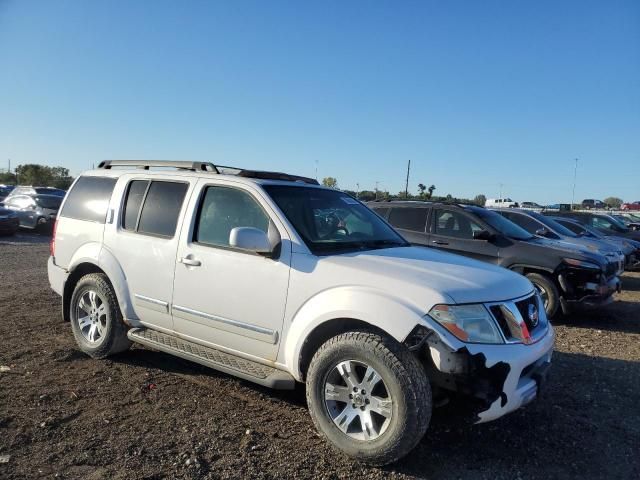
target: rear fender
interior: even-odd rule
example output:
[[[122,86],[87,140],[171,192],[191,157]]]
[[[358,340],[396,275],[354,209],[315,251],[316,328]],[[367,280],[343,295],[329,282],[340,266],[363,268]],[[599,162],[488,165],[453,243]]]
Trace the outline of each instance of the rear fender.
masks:
[[[129,321],[135,322],[139,320],[134,310],[130,293],[126,287],[127,283],[125,275],[119,263],[109,250],[103,248],[101,243],[95,242],[91,242],[83,245],[77,250],[70,261],[69,272],[73,272],[76,267],[84,263],[90,263],[95,265],[99,268],[107,275],[116,295],[123,317]]]

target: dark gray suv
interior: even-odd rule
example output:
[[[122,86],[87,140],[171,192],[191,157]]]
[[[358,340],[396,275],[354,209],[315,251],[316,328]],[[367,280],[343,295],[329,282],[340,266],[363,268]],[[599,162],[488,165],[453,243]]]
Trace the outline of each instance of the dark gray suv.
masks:
[[[544,300],[548,317],[553,317],[560,308],[564,314],[579,306],[595,306],[611,302],[613,293],[620,290],[620,281],[617,276],[618,264],[609,261],[602,255],[584,250],[577,246],[532,235],[517,225],[495,212],[475,205],[451,204],[447,203],[398,201],[394,202],[369,202],[368,206],[390,223],[411,243],[444,250],[496,264],[525,275],[536,286]]]

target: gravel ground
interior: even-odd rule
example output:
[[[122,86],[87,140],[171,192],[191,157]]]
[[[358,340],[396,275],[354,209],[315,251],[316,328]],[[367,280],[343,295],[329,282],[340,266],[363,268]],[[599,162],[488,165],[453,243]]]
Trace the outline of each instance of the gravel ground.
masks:
[[[452,404],[436,410],[430,429],[415,451],[399,463],[385,468],[369,468],[352,462],[331,450],[315,433],[305,405],[303,387],[291,392],[271,391],[163,354],[137,347],[109,360],[95,361],[77,351],[69,326],[60,320],[60,299],[49,289],[46,272],[47,246],[42,236],[23,233],[11,239],[0,238],[0,364],[11,369],[0,373],[0,478],[129,478],[461,478],[465,479],[570,478],[640,478],[640,274],[624,274],[625,292],[617,296],[615,303],[601,310],[574,316],[557,323],[557,349],[547,388],[537,402],[493,423],[470,426],[462,421],[465,405]]]

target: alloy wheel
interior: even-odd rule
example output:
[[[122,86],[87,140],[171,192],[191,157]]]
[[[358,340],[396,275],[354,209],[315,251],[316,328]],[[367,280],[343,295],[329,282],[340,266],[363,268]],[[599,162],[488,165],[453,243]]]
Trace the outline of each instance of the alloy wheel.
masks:
[[[81,296],[76,307],[76,319],[79,329],[83,336],[89,343],[96,344],[101,342],[106,332],[107,314],[107,305],[104,299],[94,290],[87,290]]]
[[[374,440],[384,433],[390,423],[393,412],[393,400],[382,378],[375,369],[361,361],[347,360],[339,363],[330,371],[325,380],[324,391],[324,402],[327,410],[335,425],[345,434],[353,439],[364,441]]]

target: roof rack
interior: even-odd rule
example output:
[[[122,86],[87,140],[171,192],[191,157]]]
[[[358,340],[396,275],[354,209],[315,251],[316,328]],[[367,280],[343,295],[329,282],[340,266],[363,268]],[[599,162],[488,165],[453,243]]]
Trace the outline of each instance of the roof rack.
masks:
[[[113,167],[133,167],[148,170],[152,167],[167,167],[185,170],[222,174],[237,175],[243,177],[270,180],[278,180],[304,183],[314,185],[318,185],[317,180],[311,178],[278,172],[250,170],[229,166],[216,165],[210,162],[176,161],[150,160],[105,160],[98,165],[98,169],[110,169]]]
[[[113,167],[134,167],[149,170],[150,167],[167,167],[193,171],[207,171],[216,173],[220,173],[214,164],[210,162],[178,161],[148,160],[105,160],[98,165],[98,169],[110,169]]]

